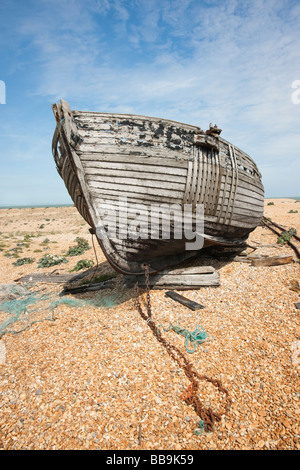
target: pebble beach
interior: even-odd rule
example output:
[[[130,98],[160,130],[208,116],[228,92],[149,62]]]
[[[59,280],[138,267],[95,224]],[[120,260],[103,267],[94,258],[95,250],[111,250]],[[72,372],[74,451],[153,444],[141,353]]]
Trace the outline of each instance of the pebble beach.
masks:
[[[300,302],[299,260],[290,245],[277,243],[278,237],[265,226],[259,226],[249,235],[247,252],[265,256],[293,256],[292,262],[283,265],[257,266],[229,259],[205,258],[202,263],[213,267],[220,273],[220,286],[183,291],[184,296],[203,305],[202,309],[194,311],[165,296],[165,290],[150,290],[153,319],[157,325],[178,325],[190,331],[200,324],[207,334],[207,339],[192,353],[186,353],[183,337],[172,331],[163,331],[163,337],[182,351],[198,373],[219,381],[228,392],[232,404],[225,410],[224,395],[210,382],[202,380],[198,391],[202,404],[220,413],[221,419],[210,433],[200,429],[198,415],[182,398],[190,383],[184,372],[157,340],[137,310],[134,289],[123,287],[123,276],[113,270],[96,242],[94,251],[89,228],[74,206],[0,210],[0,284],[14,284],[40,298],[40,302],[24,311],[16,322],[16,313],[0,308],[0,450],[300,450],[299,430],[300,310],[294,305]],[[79,274],[78,262],[83,260],[98,281],[112,279],[112,284],[105,289],[68,296],[79,304],[58,303],[49,307],[48,297],[55,303],[64,287],[63,283],[15,281],[32,273]],[[265,216],[288,229],[294,227],[300,235],[300,201],[293,199],[265,199]],[[67,262],[42,268],[40,261],[45,255],[64,256]],[[90,246],[81,254],[68,256],[69,248],[76,245],[76,239],[85,239]],[[146,293],[140,289],[140,302],[145,311]],[[23,264],[19,260],[26,259],[31,261]],[[7,299],[14,302],[18,296]],[[300,250],[300,242],[294,241]],[[84,277],[77,285],[83,285]]]

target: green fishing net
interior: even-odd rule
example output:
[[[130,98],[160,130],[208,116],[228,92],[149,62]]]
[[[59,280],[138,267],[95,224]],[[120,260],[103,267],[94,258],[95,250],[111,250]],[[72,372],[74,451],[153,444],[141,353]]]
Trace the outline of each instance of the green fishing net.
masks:
[[[104,296],[96,292],[91,298],[83,299],[71,297],[61,296],[57,293],[46,294],[30,293],[23,295],[11,300],[6,300],[0,303],[0,338],[7,333],[11,333],[16,334],[28,328],[35,323],[47,320],[54,320],[54,310],[61,305],[65,305],[76,308],[88,307],[92,306],[96,308],[104,307],[109,308],[116,305],[116,300],[114,296]]]

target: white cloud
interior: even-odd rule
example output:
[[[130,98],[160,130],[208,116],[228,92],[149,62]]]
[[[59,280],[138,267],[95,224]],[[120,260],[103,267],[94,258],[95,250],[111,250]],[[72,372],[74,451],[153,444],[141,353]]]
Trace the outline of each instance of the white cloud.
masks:
[[[206,127],[211,121],[223,127],[224,136],[251,154],[264,169],[276,164],[279,169],[284,154],[284,163],[296,170],[299,149],[300,107],[291,102],[292,82],[300,78],[299,24],[300,20],[300,6],[292,0],[199,1],[187,0],[134,0],[130,1],[80,0],[62,2],[54,0],[49,3],[44,2],[36,13],[19,20],[18,30],[29,41],[35,52],[35,68],[32,77],[32,93],[52,101],[62,98],[68,99],[72,107],[91,110],[129,112],[160,116]]]

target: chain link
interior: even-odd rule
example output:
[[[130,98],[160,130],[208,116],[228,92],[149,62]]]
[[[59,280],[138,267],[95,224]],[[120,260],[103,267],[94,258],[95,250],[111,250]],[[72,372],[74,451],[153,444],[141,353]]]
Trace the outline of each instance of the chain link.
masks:
[[[192,405],[196,413],[202,421],[204,430],[209,431],[213,431],[215,422],[221,420],[222,414],[214,412],[211,408],[205,408],[201,402],[197,394],[199,387],[199,380],[203,380],[208,382],[215,386],[219,391],[225,395],[226,401],[223,414],[229,411],[231,400],[227,391],[218,380],[210,378],[205,375],[200,376],[193,368],[192,364],[187,359],[181,351],[175,346],[169,343],[162,337],[160,332],[152,318],[150,294],[149,265],[144,264],[146,291],[146,303],[147,315],[142,308],[139,299],[139,291],[138,280],[135,285],[136,293],[136,305],[141,317],[145,320],[157,339],[165,348],[174,361],[184,370],[186,376],[190,381],[191,383],[185,392],[180,396],[187,405]]]

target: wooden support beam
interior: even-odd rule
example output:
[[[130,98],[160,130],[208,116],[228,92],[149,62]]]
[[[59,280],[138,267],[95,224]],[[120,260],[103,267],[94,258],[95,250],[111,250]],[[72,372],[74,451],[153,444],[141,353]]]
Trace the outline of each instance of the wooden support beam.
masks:
[[[21,277],[15,280],[15,282],[31,282],[36,283],[40,282],[45,283],[59,283],[74,282],[83,278],[87,276],[93,272],[94,268],[90,269],[76,275],[72,274],[59,274],[54,271],[50,273],[32,273]]]
[[[194,311],[196,310],[205,308],[204,306],[185,297],[175,292],[171,291],[167,291],[165,294],[165,296],[169,297]]]
[[[262,258],[252,259],[251,264],[253,266],[258,266],[256,267],[265,266],[272,266],[288,264],[292,262],[293,262],[293,256],[277,256],[272,257],[268,257]]]
[[[84,285],[72,288],[64,288],[60,295],[67,295],[72,294],[83,293],[93,291],[98,291],[102,289],[111,288],[114,284],[114,280],[107,280],[102,282],[88,285]]]
[[[164,271],[149,276],[149,284],[152,289],[168,289],[170,288],[180,290],[193,290],[201,287],[220,286],[220,275],[212,266],[199,266],[197,267],[191,267],[176,269],[168,271]],[[144,276],[128,276],[124,275],[124,283],[126,287],[133,287],[138,280],[139,287],[146,287]]]

